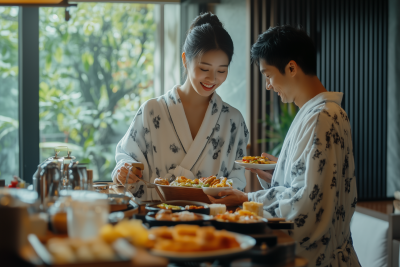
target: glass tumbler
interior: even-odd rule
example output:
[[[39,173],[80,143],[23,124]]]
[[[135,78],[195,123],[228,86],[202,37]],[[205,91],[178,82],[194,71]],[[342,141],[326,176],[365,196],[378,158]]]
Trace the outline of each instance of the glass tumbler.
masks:
[[[71,193],[71,199],[70,206],[67,212],[68,233],[70,238],[90,239],[93,238],[98,237],[100,229],[108,222],[109,207],[107,195],[89,191],[85,191],[75,191]]]

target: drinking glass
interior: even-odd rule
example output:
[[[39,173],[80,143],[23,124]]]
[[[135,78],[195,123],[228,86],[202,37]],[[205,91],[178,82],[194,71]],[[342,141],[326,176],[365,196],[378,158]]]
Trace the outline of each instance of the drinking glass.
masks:
[[[104,226],[108,221],[109,208],[107,195],[90,191],[79,190],[71,192],[71,201],[70,206],[67,212],[68,233],[71,238],[91,239],[97,237],[102,226]]]

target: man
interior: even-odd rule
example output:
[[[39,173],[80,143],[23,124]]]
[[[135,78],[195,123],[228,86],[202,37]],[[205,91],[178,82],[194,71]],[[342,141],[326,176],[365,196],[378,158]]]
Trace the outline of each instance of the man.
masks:
[[[309,260],[311,266],[360,266],[352,244],[350,224],[357,200],[355,171],[350,127],[348,115],[340,106],[343,94],[336,92],[328,92],[316,76],[316,51],[312,41],[304,31],[288,26],[277,26],[261,34],[251,50],[252,61],[259,64],[261,73],[266,77],[266,90],[273,90],[278,93],[284,103],[295,103],[300,109],[293,122],[285,139],[279,159],[267,154],[262,155],[278,161],[273,173],[254,169],[250,171],[257,173],[264,190],[246,194],[238,190],[227,190],[220,193],[224,198],[218,199],[208,196],[213,203],[222,203],[228,205],[239,205],[246,201],[263,202],[264,210],[274,217],[282,217],[295,222],[295,229],[288,232],[298,242],[297,253]]]

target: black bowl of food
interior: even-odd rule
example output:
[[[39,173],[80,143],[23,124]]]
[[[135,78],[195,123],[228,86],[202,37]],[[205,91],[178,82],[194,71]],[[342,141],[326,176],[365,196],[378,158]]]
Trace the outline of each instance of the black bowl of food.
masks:
[[[211,217],[208,215],[200,214],[188,211],[174,212],[170,210],[161,210],[156,213],[152,212],[148,213],[145,218],[146,222],[148,223],[150,227],[161,226],[174,226],[180,224],[186,224],[203,226],[210,221]]]
[[[184,211],[189,211],[200,214],[209,215],[210,213],[210,209],[207,203],[192,201],[178,200],[174,200],[172,201],[168,201],[158,204],[147,204],[146,206],[146,210],[150,212],[154,212],[156,213],[161,210],[171,210],[172,213]]]
[[[244,234],[257,234],[264,233],[269,230],[268,224],[266,219],[250,213],[245,211],[241,211],[233,213],[226,212],[225,214],[221,214],[214,216],[214,220],[211,221],[211,223],[216,229],[220,230],[224,229],[228,231]]]

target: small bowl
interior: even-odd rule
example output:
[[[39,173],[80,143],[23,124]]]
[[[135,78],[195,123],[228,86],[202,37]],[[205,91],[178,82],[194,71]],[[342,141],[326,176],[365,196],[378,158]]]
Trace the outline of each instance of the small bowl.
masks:
[[[203,192],[207,195],[209,195],[213,197],[218,197],[218,194],[222,191],[226,190],[230,190],[232,188],[228,187],[218,187],[214,188],[208,187],[202,187]]]

